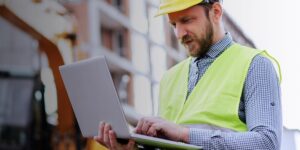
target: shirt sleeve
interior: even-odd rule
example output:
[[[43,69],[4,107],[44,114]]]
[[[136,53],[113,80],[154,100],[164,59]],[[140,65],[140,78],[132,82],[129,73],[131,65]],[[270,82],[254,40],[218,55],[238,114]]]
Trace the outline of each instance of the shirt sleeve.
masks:
[[[281,98],[280,86],[276,71],[271,61],[263,56],[257,55],[253,60],[250,66],[243,90],[243,97],[245,104],[245,109],[246,123],[248,128],[248,132],[224,132],[217,130],[211,130],[195,128],[190,128],[189,143],[196,145],[203,146],[204,149],[208,150],[231,149],[259,149],[280,150],[280,146],[282,129]]]

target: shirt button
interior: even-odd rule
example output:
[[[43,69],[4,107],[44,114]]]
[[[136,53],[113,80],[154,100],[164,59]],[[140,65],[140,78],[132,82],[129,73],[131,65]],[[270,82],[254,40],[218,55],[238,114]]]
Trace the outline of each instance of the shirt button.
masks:
[[[272,105],[270,106],[275,106],[275,103],[273,102],[269,103]]]

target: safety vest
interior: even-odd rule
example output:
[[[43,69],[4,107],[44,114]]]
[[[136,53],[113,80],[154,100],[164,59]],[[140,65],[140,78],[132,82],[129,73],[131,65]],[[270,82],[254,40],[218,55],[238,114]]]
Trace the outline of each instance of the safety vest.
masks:
[[[197,124],[204,124],[233,130],[234,131],[246,131],[247,127],[245,123],[240,120],[238,114],[240,101],[245,80],[251,63],[254,57],[259,54],[268,58],[272,61],[277,63],[279,71],[280,73],[280,68],[277,61],[272,57],[266,53],[266,51],[249,48],[238,44],[233,44],[223,52],[210,66],[186,99],[188,90],[188,84],[189,66],[191,62],[191,57],[181,62],[166,72],[160,83],[160,92],[159,96],[160,100],[159,114],[161,117],[178,124],[192,125]],[[279,74],[279,80],[281,80],[281,74]]]

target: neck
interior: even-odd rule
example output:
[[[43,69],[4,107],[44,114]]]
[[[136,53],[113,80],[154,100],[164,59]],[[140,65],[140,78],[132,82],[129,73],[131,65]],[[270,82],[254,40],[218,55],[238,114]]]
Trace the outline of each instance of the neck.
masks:
[[[221,28],[216,28],[215,32],[214,30],[213,44],[217,43],[219,41],[224,38],[225,34],[225,32],[224,28],[220,27]]]

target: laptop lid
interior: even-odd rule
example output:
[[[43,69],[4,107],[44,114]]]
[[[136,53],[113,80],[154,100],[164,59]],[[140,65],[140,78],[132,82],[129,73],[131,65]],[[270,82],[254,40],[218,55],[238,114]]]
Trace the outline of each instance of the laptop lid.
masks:
[[[77,120],[79,124],[80,129],[84,137],[90,137],[94,136],[98,134],[98,126],[100,121],[104,121],[110,123],[112,127],[117,134],[118,138],[122,138],[126,139],[130,138],[129,130],[116,91],[104,56],[99,56],[101,57],[97,57],[77,62],[59,67],[62,78],[74,111]]]
[[[77,62],[72,64],[61,66],[59,69],[70,100],[81,131],[84,137],[91,137],[98,134],[98,125],[101,120],[110,123],[116,133],[118,138],[125,139],[134,138],[137,143],[141,143],[147,145],[153,145],[164,148],[177,149],[200,149],[202,147],[183,143],[171,141],[169,140],[156,138],[148,136],[135,134],[130,134],[124,114],[121,106],[104,56],[101,56]]]

